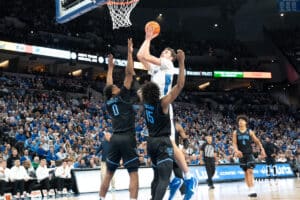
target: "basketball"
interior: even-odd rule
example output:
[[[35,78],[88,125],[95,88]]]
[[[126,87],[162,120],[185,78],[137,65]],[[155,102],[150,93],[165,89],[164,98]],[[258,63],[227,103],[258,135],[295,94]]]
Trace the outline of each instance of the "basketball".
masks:
[[[145,31],[150,27],[154,28],[153,29],[153,33],[155,34],[159,34],[160,32],[160,25],[155,21],[149,21],[145,26]]]

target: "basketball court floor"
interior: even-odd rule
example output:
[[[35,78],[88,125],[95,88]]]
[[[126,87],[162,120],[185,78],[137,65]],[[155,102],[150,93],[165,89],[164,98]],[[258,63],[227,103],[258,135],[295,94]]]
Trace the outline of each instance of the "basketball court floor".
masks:
[[[198,188],[197,194],[193,200],[245,200],[249,199],[266,200],[300,200],[300,179],[294,178],[289,178],[287,179],[270,180],[257,181],[255,182],[256,190],[258,194],[257,198],[247,198],[248,190],[246,187],[244,182],[239,182],[225,183],[215,184],[215,190],[208,190],[207,185],[201,184]],[[105,200],[125,200],[129,199],[129,195],[128,191],[117,191],[113,193],[109,192]],[[93,193],[91,194],[83,194],[78,196],[72,197],[67,197],[55,198],[61,200],[99,200],[98,194]],[[150,200],[150,189],[140,189],[139,192],[139,200]],[[178,192],[174,200],[182,200],[183,198]],[[168,193],[164,199],[167,200]],[[48,199],[54,199],[53,197]]]

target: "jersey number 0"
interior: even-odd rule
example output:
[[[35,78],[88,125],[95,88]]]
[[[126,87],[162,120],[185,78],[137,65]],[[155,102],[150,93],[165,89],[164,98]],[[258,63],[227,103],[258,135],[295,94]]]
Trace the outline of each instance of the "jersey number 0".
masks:
[[[118,116],[119,114],[119,110],[117,105],[115,104],[113,104],[112,107],[112,109],[114,116]]]

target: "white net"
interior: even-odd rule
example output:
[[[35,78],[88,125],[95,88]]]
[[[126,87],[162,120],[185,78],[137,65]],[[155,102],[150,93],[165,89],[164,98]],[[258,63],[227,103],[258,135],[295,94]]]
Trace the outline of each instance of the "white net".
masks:
[[[135,6],[136,6],[139,1],[140,0],[108,0],[107,5],[109,9],[113,24],[113,29],[117,29],[121,27],[128,27],[132,25],[130,20],[130,16],[131,12]]]

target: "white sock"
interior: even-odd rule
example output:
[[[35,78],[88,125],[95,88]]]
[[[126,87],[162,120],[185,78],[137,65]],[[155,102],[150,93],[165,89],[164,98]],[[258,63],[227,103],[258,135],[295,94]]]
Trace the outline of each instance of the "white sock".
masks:
[[[129,200],[138,200],[136,199],[130,198],[132,199]]]
[[[192,174],[188,171],[188,172],[184,174],[184,179],[191,179],[192,178]]]
[[[255,193],[256,193],[255,190],[255,188],[253,187],[249,187],[249,192],[250,194]]]
[[[100,200],[105,200],[105,197],[101,197],[100,195]]]

